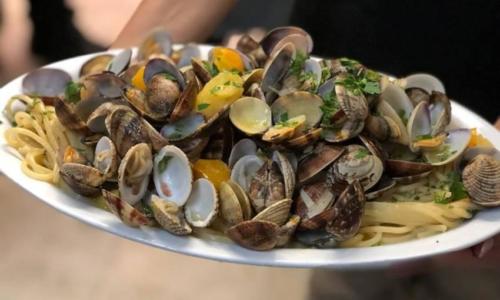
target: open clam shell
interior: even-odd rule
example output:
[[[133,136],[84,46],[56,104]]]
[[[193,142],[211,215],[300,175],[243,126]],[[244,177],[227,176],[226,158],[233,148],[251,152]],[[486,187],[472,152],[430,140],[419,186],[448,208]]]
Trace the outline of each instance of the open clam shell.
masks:
[[[113,60],[114,56],[110,54],[100,54],[102,55],[97,55],[91,58],[84,63],[80,69],[79,73],[79,77],[82,77],[103,72],[112,60]]]
[[[300,216],[303,220],[307,220],[311,219],[320,214],[327,209],[332,205],[335,199],[335,195],[331,189],[325,181],[321,181],[306,185],[302,187],[296,200],[295,213]]]
[[[117,216],[124,223],[132,227],[149,226],[155,225],[153,221],[140,211],[116,195],[106,190],[102,189],[102,195],[107,205],[111,212]]]
[[[462,175],[464,186],[471,197],[473,202],[486,207],[495,207],[500,205],[500,162],[491,156],[483,154],[481,154],[472,159],[472,160],[465,168]]]
[[[142,199],[146,192],[149,181],[149,177],[153,168],[152,154],[150,146],[144,143],[140,143],[131,147],[123,158],[118,169],[118,185],[120,193],[120,197],[125,201],[133,205]]]
[[[61,123],[63,125],[68,129],[75,132],[85,135],[89,133],[89,130],[87,126],[67,103],[59,98],[55,97],[54,100],[54,106],[56,115],[58,119]]]
[[[129,66],[131,61],[132,55],[132,50],[130,49],[125,49],[121,51],[109,61],[109,63],[106,68],[106,70],[115,74],[120,74],[126,70]]]
[[[175,146],[167,145],[160,150],[156,155],[154,159],[154,172],[153,179],[157,193],[161,198],[175,203],[179,206],[183,206],[191,193],[193,177],[189,161],[186,155],[183,151]]]
[[[252,179],[260,168],[264,165],[265,161],[257,155],[245,155],[238,160],[234,165],[231,172],[231,180],[237,183],[242,187],[244,191],[248,192],[250,185]]]
[[[189,137],[192,137],[202,125],[206,123],[203,115],[194,113],[180,119],[179,119],[172,123],[168,123],[162,127],[160,132],[162,136],[173,142],[183,140]]]
[[[386,120],[389,130],[389,136],[390,140],[404,145],[408,145],[410,141],[409,135],[406,127],[401,118],[395,110],[386,101],[382,100],[383,101],[379,101],[375,109],[378,114]],[[416,111],[414,110],[412,114]]]
[[[435,149],[423,151],[424,156],[428,162],[435,166],[445,165],[453,161],[462,155],[470,141],[472,134],[470,129],[456,129],[448,132],[447,138],[446,139],[441,146]]]
[[[292,199],[283,199],[272,204],[257,214],[252,220],[256,220],[272,222],[279,226],[283,225],[287,221],[289,217],[292,204]]]
[[[285,197],[291,199],[295,190],[296,176],[294,169],[291,163],[287,157],[279,151],[274,151],[272,157],[273,162],[276,163],[283,177],[284,183],[285,193]]]
[[[113,102],[105,102],[95,109],[89,116],[86,122],[87,126],[92,132],[97,133],[107,133],[106,129],[105,120],[108,115],[115,109],[128,109],[132,111],[128,106],[120,104]]]
[[[389,104],[403,121],[403,123],[408,120],[414,108],[412,103],[407,95],[402,88],[393,83],[388,83],[386,87],[379,97]]]
[[[241,246],[249,249],[261,251],[273,249],[277,245],[279,232],[280,227],[276,224],[271,222],[254,220],[250,220],[248,221],[244,221],[228,229],[227,234],[232,240]]]
[[[333,178],[332,182],[346,182],[350,184],[355,181],[359,181],[366,190],[377,184],[383,173],[383,164],[379,157],[371,154],[365,147],[358,145],[347,145],[345,154],[336,161],[332,166],[330,174]]]
[[[272,123],[271,116],[271,110],[267,103],[257,98],[249,97],[242,97],[230,105],[229,117],[233,125],[240,130],[248,135],[262,134],[271,127]]]
[[[293,44],[305,54],[311,53],[313,46],[313,42],[311,36],[307,32],[302,29],[298,27],[290,26],[284,26],[275,28],[267,33],[265,37],[261,40],[260,44],[265,53],[269,56],[274,50],[274,49],[283,44],[283,42],[289,42]]]
[[[242,157],[246,155],[255,155],[257,152],[257,146],[253,140],[249,139],[242,139],[236,143],[233,147],[230,154],[228,161],[228,165],[231,169],[232,168],[238,160]]]
[[[166,31],[161,28],[156,29],[147,36],[140,45],[138,51],[138,59],[143,60],[150,58],[152,55],[156,55],[161,54],[161,55],[170,56],[172,49],[172,40],[170,36]]]
[[[259,212],[276,202],[285,198],[287,191],[287,183],[283,177],[288,175],[282,173],[277,164],[271,160],[267,160],[260,169],[257,170],[250,183],[248,195],[256,212]]]
[[[280,90],[282,80],[289,71],[289,67],[292,61],[295,57],[295,49],[294,45],[290,43],[286,43],[275,53],[270,57],[265,66],[261,86],[262,90],[266,96],[266,100],[270,103],[276,96],[276,92]]]
[[[439,79],[432,75],[423,73],[413,74],[401,79],[397,83],[405,89],[418,88],[423,90],[430,94],[434,91],[439,91],[437,92],[445,93],[445,89],[443,83]]]
[[[321,107],[323,104],[323,100],[318,96],[309,92],[299,91],[278,98],[271,106],[272,115],[274,123],[277,123],[283,120],[285,115],[287,120],[304,114],[306,118],[305,125],[305,129],[315,128],[321,120],[323,114]]]
[[[194,227],[207,227],[214,220],[217,215],[218,207],[218,199],[216,190],[213,184],[209,180],[202,178],[193,181],[191,193],[184,207],[184,211],[187,222]]]
[[[59,69],[49,68],[42,68],[33,71],[29,73],[23,78],[22,83],[22,88],[23,94],[31,95],[35,95],[39,97],[54,97],[63,95],[66,87],[71,81],[71,77],[68,73],[64,71]]]
[[[171,76],[177,83],[180,87],[181,90],[184,90],[186,86],[185,80],[182,74],[174,64],[163,59],[159,58],[155,58],[148,61],[145,67],[144,74],[144,81],[147,85],[157,74],[167,74]]]
[[[97,169],[108,178],[113,178],[116,174],[118,167],[118,162],[119,158],[115,147],[112,141],[108,137],[104,136],[100,138],[95,147],[95,152],[93,165]]]
[[[151,198],[150,203],[155,219],[160,225],[164,229],[173,234],[178,235],[187,235],[191,233],[192,229],[186,221],[184,216],[183,211],[176,203],[162,199],[155,195],[152,195]]]

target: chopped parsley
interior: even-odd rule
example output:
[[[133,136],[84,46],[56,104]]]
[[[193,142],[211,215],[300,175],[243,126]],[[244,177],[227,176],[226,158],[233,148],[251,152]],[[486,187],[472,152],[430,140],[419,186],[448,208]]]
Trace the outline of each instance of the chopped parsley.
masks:
[[[159,161],[158,166],[159,173],[163,173],[166,169],[170,160],[172,159],[172,156],[165,156]]]
[[[370,153],[367,149],[363,148],[360,148],[362,149],[357,150],[354,156],[354,158],[358,159],[362,159],[371,154]]]
[[[380,78],[380,74],[372,70],[366,69],[361,65],[358,61],[346,58],[340,58],[339,60],[342,66],[346,68],[348,75],[342,80],[337,80],[336,83],[344,85],[345,87],[356,95],[363,93],[372,95],[381,93],[380,83],[379,82]]]
[[[219,73],[219,71],[215,65],[207,61],[204,61],[202,62],[205,68],[210,74],[213,78],[214,77]]]
[[[288,113],[289,112],[284,112],[279,115],[279,119],[278,123],[283,123],[288,121],[289,120]]]
[[[201,111],[209,107],[211,105],[207,103],[202,103],[197,106],[198,111]]]
[[[349,72],[356,72],[360,69],[361,65],[360,62],[357,61],[353,59],[346,58],[344,57],[345,58],[340,58],[339,60],[342,66],[346,68]]]
[[[332,117],[340,108],[339,104],[334,91],[332,91],[332,92],[324,96],[323,97],[323,103],[320,108],[322,110],[323,114],[322,120],[321,123],[322,127],[329,127],[332,125],[331,122]]]
[[[303,69],[305,61],[306,61],[307,57],[308,56],[304,53],[300,51],[297,51],[295,58],[292,60],[289,73],[290,72],[293,75],[299,77]]]
[[[332,74],[331,75],[331,71],[329,67],[323,67],[322,70],[321,79],[321,83],[323,83],[330,78]]]
[[[459,200],[467,197],[468,196],[465,188],[459,174],[456,172],[452,172],[449,174],[449,178],[451,182],[450,189],[452,201]]]
[[[433,199],[434,203],[439,204],[449,204],[451,201],[450,197],[448,196],[449,192],[444,191],[442,192],[438,192],[434,193]]]
[[[210,93],[214,95],[215,94],[222,89],[222,87],[217,85],[218,86],[214,86],[210,91]]]
[[[299,77],[299,81],[303,83],[306,82],[309,84],[309,88],[308,89],[313,92],[316,91],[317,88],[316,83],[316,77],[314,73],[310,71],[306,71],[308,72],[303,72]]]
[[[70,81],[67,85],[65,89],[65,97],[66,101],[73,103],[76,103],[80,101],[80,91],[83,85],[81,83]]]

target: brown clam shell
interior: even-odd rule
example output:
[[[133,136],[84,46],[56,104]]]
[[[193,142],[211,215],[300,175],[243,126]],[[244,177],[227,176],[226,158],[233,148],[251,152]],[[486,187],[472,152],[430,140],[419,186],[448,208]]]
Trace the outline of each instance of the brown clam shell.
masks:
[[[154,221],[150,219],[144,214],[137,209],[116,195],[106,190],[102,189],[102,195],[110,211],[114,214],[127,225],[132,227],[149,226],[154,226]]]
[[[60,173],[61,177],[72,190],[77,193],[84,196],[93,197],[99,195],[101,192],[99,187],[105,182],[106,178],[99,170],[93,167],[76,163],[64,163],[60,168]]]
[[[480,154],[473,159],[464,169],[462,176],[464,186],[471,197],[473,202],[482,206],[491,207],[500,206],[500,162],[491,156],[483,154]]]
[[[280,226],[284,224],[288,220],[291,208],[293,201],[290,199],[284,199],[274,203],[263,210],[255,216],[252,220],[256,220],[272,222]]]
[[[192,229],[186,221],[184,217],[183,210],[174,203],[160,198],[154,195],[153,195],[151,200],[151,207],[153,211],[153,214],[156,220],[161,226],[163,228],[169,232],[176,235],[187,235],[191,233]]]
[[[344,153],[344,149],[340,147],[326,144],[318,144],[314,150],[315,151],[299,163],[297,178],[299,185],[304,184],[318,174],[336,160]]]
[[[227,230],[227,234],[232,240],[241,246],[249,249],[261,251],[273,249],[277,245],[280,228],[277,224],[271,222],[254,220],[248,220],[250,221],[245,221],[233,226]]]
[[[296,230],[300,222],[301,218],[297,215],[292,215],[284,225],[280,227],[278,235],[278,240],[276,245],[277,247],[281,247],[285,246],[289,242]]]

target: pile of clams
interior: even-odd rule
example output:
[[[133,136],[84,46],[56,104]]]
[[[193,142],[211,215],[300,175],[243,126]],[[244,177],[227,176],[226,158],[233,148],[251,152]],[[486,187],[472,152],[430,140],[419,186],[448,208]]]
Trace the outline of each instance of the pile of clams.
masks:
[[[298,27],[280,27],[272,30],[259,42],[245,34],[235,48],[213,47],[207,57],[201,57],[200,47],[191,43],[180,48],[173,47],[169,34],[158,30],[145,39],[134,57],[134,51],[127,49],[115,54],[96,55],[84,64],[76,81],[63,71],[54,69],[40,69],[29,74],[23,81],[24,92],[55,106],[57,116],[62,125],[80,136],[85,149],[66,148],[60,155],[60,171],[63,181],[76,193],[90,197],[102,196],[113,213],[129,226],[159,226],[173,234],[187,235],[207,227],[223,232],[241,246],[256,250],[267,250],[293,243],[328,249],[354,236],[360,228],[365,202],[375,200],[398,183],[409,183],[426,176],[437,166],[453,163],[462,173],[463,182],[472,200],[479,205],[487,207],[500,205],[500,163],[495,148],[471,145],[476,133],[464,128],[448,130],[451,119],[451,105],[442,83],[430,74],[416,74],[396,79],[374,71],[351,59],[317,59],[309,57],[314,43],[308,33]]]

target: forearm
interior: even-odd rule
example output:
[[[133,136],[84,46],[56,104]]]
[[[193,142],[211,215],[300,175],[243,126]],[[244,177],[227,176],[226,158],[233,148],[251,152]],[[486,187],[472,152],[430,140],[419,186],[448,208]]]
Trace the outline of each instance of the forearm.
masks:
[[[160,26],[164,27],[172,36],[174,42],[189,42],[193,41],[197,42],[205,40],[225,17],[236,1],[233,0],[143,0],[131,18],[121,32],[111,47],[113,48],[134,46],[139,44],[147,33],[153,29]]]

